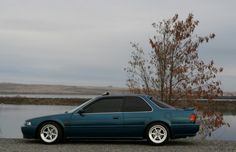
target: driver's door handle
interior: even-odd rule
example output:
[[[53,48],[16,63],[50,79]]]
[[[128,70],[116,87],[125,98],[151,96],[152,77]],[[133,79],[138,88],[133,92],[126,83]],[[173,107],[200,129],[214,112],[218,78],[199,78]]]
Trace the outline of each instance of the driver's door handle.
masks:
[[[119,116],[113,116],[113,119],[119,119]]]

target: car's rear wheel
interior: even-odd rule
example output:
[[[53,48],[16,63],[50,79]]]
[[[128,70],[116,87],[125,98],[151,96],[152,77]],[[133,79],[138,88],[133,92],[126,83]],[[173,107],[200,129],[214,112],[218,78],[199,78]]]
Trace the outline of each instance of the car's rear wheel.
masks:
[[[161,123],[155,123],[151,125],[150,125],[147,129],[146,135],[149,142],[154,145],[161,145],[167,142],[169,138],[169,130],[167,126]]]
[[[62,139],[62,130],[60,126],[56,123],[52,122],[47,122],[47,123],[42,124],[39,130],[39,137],[42,142],[47,144],[51,144],[60,142]]]

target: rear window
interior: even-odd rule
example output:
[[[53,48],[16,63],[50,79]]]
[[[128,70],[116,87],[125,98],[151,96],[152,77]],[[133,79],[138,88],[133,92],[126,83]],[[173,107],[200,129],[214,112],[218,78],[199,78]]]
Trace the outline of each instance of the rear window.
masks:
[[[174,107],[163,102],[159,101],[156,100],[152,98],[153,99],[149,99],[151,100],[158,106],[161,108],[169,108],[173,109]]]

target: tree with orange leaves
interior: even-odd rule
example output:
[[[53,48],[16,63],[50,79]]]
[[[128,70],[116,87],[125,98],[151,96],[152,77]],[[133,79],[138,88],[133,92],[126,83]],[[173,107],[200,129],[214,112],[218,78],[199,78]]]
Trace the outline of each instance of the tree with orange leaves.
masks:
[[[193,14],[189,14],[185,20],[180,20],[177,14],[171,18],[157,23],[153,23],[152,25],[156,33],[154,37],[149,39],[150,48],[149,50],[145,50],[136,43],[131,43],[134,50],[131,54],[131,59],[128,64],[129,66],[124,69],[128,73],[127,85],[132,93],[143,93],[154,96],[162,101],[169,103],[173,105],[178,105],[178,103],[184,101],[196,107],[201,113],[202,127],[208,128],[207,132],[204,128],[200,131],[209,133],[225,124],[223,120],[223,115],[213,109],[212,102],[214,98],[224,95],[220,86],[221,82],[217,79],[217,75],[223,71],[223,67],[216,67],[213,60],[207,63],[199,57],[199,47],[204,44],[215,38],[215,34],[213,33],[206,36],[199,36],[194,32],[200,21],[194,19]],[[197,101],[202,98],[207,100],[205,107],[201,107]]]
[[[204,37],[194,34],[195,29],[198,25],[200,21],[194,20],[192,13],[184,20],[179,20],[177,13],[173,18],[152,24],[156,32],[155,36],[149,40],[151,48],[149,51],[145,51],[135,43],[131,43],[133,48],[136,48],[132,53],[129,65],[125,70],[127,72],[128,76],[127,84],[130,90],[135,93],[143,93],[155,96],[160,98],[160,100],[170,103],[175,102],[182,99],[192,101],[203,97],[204,98],[211,100],[216,97],[223,94],[223,92],[220,87],[221,82],[216,78],[217,74],[223,71],[223,68],[219,68],[215,66],[213,60],[206,64],[199,56],[198,50],[200,45],[208,42],[215,37],[214,33]]]

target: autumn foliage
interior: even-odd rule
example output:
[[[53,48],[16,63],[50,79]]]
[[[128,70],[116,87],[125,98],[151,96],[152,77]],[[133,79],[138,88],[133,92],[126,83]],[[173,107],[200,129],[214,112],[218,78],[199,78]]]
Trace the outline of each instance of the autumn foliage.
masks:
[[[190,103],[199,110],[203,111],[203,117],[205,118],[209,117],[208,121],[213,121],[215,127],[218,127],[223,124],[223,119],[222,114],[218,113],[211,108],[214,97],[215,98],[224,94],[220,87],[221,83],[217,78],[217,74],[223,71],[223,68],[215,66],[214,61],[212,60],[207,62],[199,57],[199,47],[204,44],[215,38],[215,34],[211,33],[206,36],[199,36],[194,32],[200,21],[194,19],[193,14],[189,14],[185,20],[180,20],[177,14],[172,18],[156,23],[152,24],[156,34],[151,38],[149,39],[150,49],[145,50],[136,43],[131,43],[134,50],[131,54],[131,59],[125,69],[128,76],[127,85],[132,93],[144,93],[155,97],[165,102],[175,105],[180,105],[179,102],[184,101]],[[196,102],[202,98],[207,99],[208,104],[204,106],[208,107],[202,107]]]

